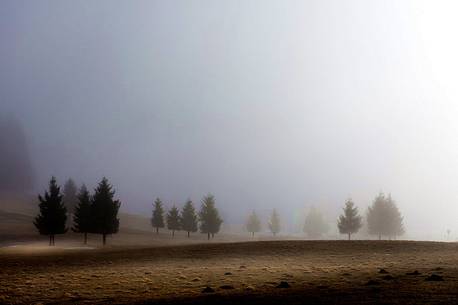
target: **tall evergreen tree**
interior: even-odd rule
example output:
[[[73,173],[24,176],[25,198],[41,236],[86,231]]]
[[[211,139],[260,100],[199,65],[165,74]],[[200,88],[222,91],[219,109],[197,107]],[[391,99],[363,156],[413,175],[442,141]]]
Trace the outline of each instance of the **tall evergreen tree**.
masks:
[[[348,240],[350,240],[352,234],[357,233],[362,226],[362,218],[363,217],[359,216],[358,209],[354,204],[352,200],[348,199],[345,204],[344,213],[343,215],[340,215],[338,222],[338,227],[340,234],[348,234]]]
[[[102,236],[103,245],[106,245],[106,236],[109,234],[114,234],[118,232],[119,226],[118,212],[121,204],[119,200],[115,200],[114,197],[115,191],[109,183],[107,178],[104,177],[98,185],[94,192],[92,200],[92,218],[91,233],[101,234]]]
[[[388,216],[387,223],[387,232],[390,239],[392,238],[396,239],[397,236],[400,236],[404,234],[403,218],[396,204],[392,198],[390,193],[386,199],[388,212],[387,211]]]
[[[253,237],[255,236],[253,235],[261,230],[261,223],[255,211],[253,211],[249,216],[246,225],[246,230],[252,234],[252,238]]]
[[[391,239],[404,234],[403,219],[400,212],[390,194],[387,198],[382,192],[374,200],[372,206],[368,207],[367,218],[369,234],[373,235],[377,235],[379,240],[384,236],[386,236]]]
[[[381,241],[382,235],[386,234],[386,224],[385,222],[388,217],[387,212],[385,195],[383,193],[379,193],[374,200],[372,204],[368,209],[367,216],[368,230],[369,234],[373,235],[377,235],[379,240]]]
[[[75,232],[84,234],[84,244],[87,244],[87,234],[91,231],[92,219],[92,212],[91,197],[84,183],[81,187],[77,196],[78,200],[73,217],[73,226],[72,230]]]
[[[181,229],[181,221],[179,213],[179,211],[174,205],[169,211],[167,214],[167,228],[172,231],[172,236],[174,236],[175,231],[177,231]]]
[[[187,200],[181,212],[181,215],[182,229],[187,232],[188,239],[190,236],[190,232],[196,232],[198,229],[198,224],[196,212],[191,200]]]
[[[156,228],[156,232],[158,235],[159,231],[159,228],[164,228],[164,210],[160,198],[157,198],[154,202],[153,204],[154,208],[153,210],[151,222],[153,227]]]
[[[44,192],[44,196],[38,195],[39,203],[39,213],[33,222],[41,235],[49,235],[49,244],[50,246],[55,244],[55,234],[63,234],[67,231],[66,224],[67,217],[66,214],[66,208],[62,201],[62,196],[60,188],[57,184],[56,178],[52,177],[49,183],[49,190]]]
[[[202,199],[202,204],[200,212],[199,211],[200,229],[201,233],[207,234],[208,238],[209,239],[219,232],[221,224],[223,222],[219,215],[218,211],[215,206],[215,199],[213,195],[209,194]]]
[[[275,237],[280,231],[281,227],[280,222],[280,218],[276,210],[274,209],[272,212],[268,225],[269,229]]]
[[[310,238],[320,238],[323,234],[327,233],[329,228],[327,224],[324,220],[321,213],[316,209],[317,208],[312,207],[306,217],[304,227],[304,231],[308,236]]]
[[[76,184],[72,178],[70,178],[65,182],[63,190],[63,201],[66,207],[69,214],[73,214],[75,208],[78,203],[78,199],[77,192],[78,192]]]

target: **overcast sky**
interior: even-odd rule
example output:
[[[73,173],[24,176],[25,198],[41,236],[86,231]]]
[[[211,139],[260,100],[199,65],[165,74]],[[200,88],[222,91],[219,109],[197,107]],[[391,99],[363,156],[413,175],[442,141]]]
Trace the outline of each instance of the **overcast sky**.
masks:
[[[405,217],[407,233],[411,236],[442,236],[448,227],[458,232],[458,71],[458,3],[450,1],[204,1],[0,1],[0,111],[21,121],[26,132],[37,175],[36,190],[43,191],[51,174],[62,180],[70,176],[92,187],[104,175],[115,184],[124,211],[150,214],[152,200],[159,195],[169,206],[173,203],[180,205],[190,196],[196,203],[208,192],[214,193],[225,218],[235,221],[251,209],[266,210],[276,207],[290,218],[312,205],[320,207],[332,222],[347,197],[351,196],[363,212],[379,191],[391,193]]]

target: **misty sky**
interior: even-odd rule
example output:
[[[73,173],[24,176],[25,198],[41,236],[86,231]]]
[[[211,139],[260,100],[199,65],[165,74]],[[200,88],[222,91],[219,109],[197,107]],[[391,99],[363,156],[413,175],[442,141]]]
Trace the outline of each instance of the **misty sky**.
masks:
[[[458,57],[458,4],[452,1],[201,1],[34,1],[2,0],[0,4],[0,113],[20,119],[27,134],[37,177],[36,191],[44,190],[51,174],[62,181],[70,176],[93,187],[102,176],[107,176],[114,184],[123,203],[122,210],[149,215],[153,199],[159,195],[169,206],[173,203],[180,205],[190,196],[196,203],[208,192],[214,193],[225,218],[236,222],[251,209],[266,210],[277,207],[285,217],[292,217],[313,205],[321,208],[331,222],[350,195],[363,212],[379,191],[391,192],[405,218],[408,236],[441,237],[449,227],[458,232]]]

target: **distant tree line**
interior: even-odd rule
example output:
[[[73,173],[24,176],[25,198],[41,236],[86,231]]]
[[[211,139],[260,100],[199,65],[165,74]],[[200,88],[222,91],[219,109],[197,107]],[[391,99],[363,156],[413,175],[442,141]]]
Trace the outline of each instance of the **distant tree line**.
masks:
[[[369,235],[374,235],[381,239],[386,236],[389,239],[393,239],[404,234],[403,219],[400,212],[390,194],[386,196],[381,192],[374,200],[372,204],[368,209],[366,218],[368,231]],[[363,226],[363,219],[353,201],[349,198],[345,203],[342,214],[337,221],[337,226],[340,233],[347,235],[349,241],[353,234],[358,233]],[[329,231],[329,226],[320,212],[317,208],[311,207],[305,218],[303,229],[308,238],[315,239],[320,238]],[[246,230],[251,233],[252,236],[261,231],[261,221],[254,210],[248,216],[245,226]],[[268,223],[268,227],[270,231],[274,236],[280,232],[280,219],[276,210],[273,210]]]
[[[115,191],[106,177],[102,178],[92,195],[83,183],[79,190],[72,178],[67,180],[62,190],[53,176],[47,190],[42,194],[38,195],[39,207],[39,213],[33,222],[40,234],[49,236],[49,245],[55,245],[55,235],[63,234],[67,232],[69,228],[74,232],[83,234],[86,245],[88,233],[101,235],[104,246],[107,236],[119,232],[119,222],[118,213],[121,202],[114,198]],[[213,238],[219,231],[223,222],[216,207],[215,197],[210,194],[202,198],[200,210],[197,212],[192,201],[188,199],[180,210],[175,205],[166,212],[160,197],[154,201],[151,222],[152,226],[158,234],[160,229],[167,227],[174,238],[176,231],[184,231],[188,237],[199,230],[201,234],[206,234],[208,239]],[[394,239],[404,234],[403,218],[396,204],[390,195],[386,196],[381,192],[375,198],[367,211],[366,218],[368,233],[381,239],[385,237],[389,239]],[[363,226],[363,219],[353,201],[348,199],[337,221],[337,227],[340,233],[347,235],[349,241]],[[315,239],[320,238],[329,231],[329,226],[318,209],[312,206],[305,218],[303,230],[309,238]],[[262,230],[262,223],[254,209],[247,218],[245,225],[246,230],[253,236]],[[280,216],[274,208],[267,222],[267,228],[275,237],[281,230]]]
[[[101,234],[104,246],[106,243],[106,236],[117,233],[119,229],[119,224],[118,213],[121,202],[114,199],[115,191],[105,177],[101,180],[91,196],[84,184],[77,194],[71,194],[77,189],[73,181],[66,183],[64,193],[61,192],[61,188],[57,183],[56,178],[52,177],[49,183],[48,190],[44,192],[44,195],[39,195],[39,213],[35,219],[34,223],[40,234],[49,236],[49,245],[55,245],[55,235],[63,234],[68,231],[67,222],[67,216],[68,206],[74,207],[72,231],[84,234],[84,243],[87,243],[87,233]]]
[[[197,232],[199,228],[201,233],[206,234],[208,239],[213,238],[216,233],[218,233],[223,222],[215,205],[216,205],[215,197],[213,195],[209,194],[202,199],[202,203],[200,211],[197,213],[191,200],[189,198],[180,212],[174,205],[164,217],[165,213],[161,199],[157,198],[153,204],[153,209],[151,223],[156,232],[159,233],[159,229],[165,227],[165,223],[167,223],[167,228],[172,232],[172,236],[174,236],[176,231],[186,231],[189,238],[191,232]]]

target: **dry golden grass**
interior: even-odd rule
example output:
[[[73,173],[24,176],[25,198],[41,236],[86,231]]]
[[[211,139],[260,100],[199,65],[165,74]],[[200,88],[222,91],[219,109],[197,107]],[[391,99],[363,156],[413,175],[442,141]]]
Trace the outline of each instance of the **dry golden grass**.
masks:
[[[0,250],[1,271],[0,276],[0,303],[11,304],[52,304],[137,303],[142,304],[152,302],[173,303],[214,302],[225,303],[238,302],[271,304],[280,300],[299,303],[307,298],[318,304],[333,304],[336,300],[345,304],[363,303],[367,300],[377,303],[424,304],[438,303],[451,304],[458,299],[458,245],[450,243],[353,241],[267,241],[265,242],[219,243],[149,247],[122,247],[118,246],[101,249],[86,250],[27,246]],[[440,282],[429,282],[424,279],[431,274],[441,275],[445,280]],[[275,287],[282,281],[288,282],[291,288],[283,289]],[[202,290],[209,285],[215,293],[202,294]],[[422,275],[406,275],[416,270]],[[388,274],[379,273],[380,268],[386,269]]]

